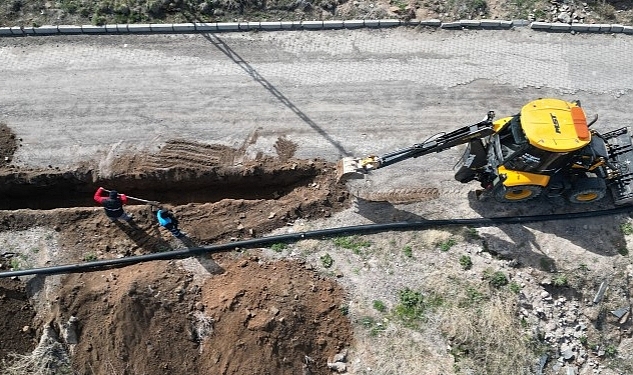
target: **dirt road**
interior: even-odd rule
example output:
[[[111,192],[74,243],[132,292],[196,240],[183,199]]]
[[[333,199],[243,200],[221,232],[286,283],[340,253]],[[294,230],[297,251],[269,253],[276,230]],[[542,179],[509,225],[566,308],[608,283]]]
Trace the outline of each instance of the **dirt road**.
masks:
[[[512,114],[532,98],[552,95],[582,100],[589,113],[599,112],[602,118],[598,126],[617,126],[631,124],[633,115],[624,110],[633,102],[628,92],[633,82],[626,62],[633,60],[633,40],[623,35],[580,35],[539,33],[524,28],[511,31],[422,31],[407,29],[350,31],[222,34],[216,35],[88,36],[0,39],[0,74],[3,84],[0,90],[0,119],[8,124],[22,141],[15,162],[33,167],[74,165],[88,159],[101,160],[104,168],[109,157],[130,150],[155,150],[168,138],[179,137],[235,147],[247,146],[250,153],[272,153],[277,136],[284,135],[298,144],[297,157],[322,157],[332,161],[345,154],[387,151],[423,140],[431,134],[480,120],[489,108],[501,115]],[[446,167],[435,163],[437,171]]]

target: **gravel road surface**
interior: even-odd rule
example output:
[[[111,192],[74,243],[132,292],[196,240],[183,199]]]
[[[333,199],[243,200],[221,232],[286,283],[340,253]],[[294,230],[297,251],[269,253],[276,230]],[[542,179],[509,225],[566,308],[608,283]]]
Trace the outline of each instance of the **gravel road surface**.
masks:
[[[600,113],[601,119],[595,127],[609,129],[633,124],[631,88],[633,84],[630,63],[633,59],[633,38],[622,35],[581,35],[542,33],[523,28],[507,31],[454,31],[399,28],[378,30],[305,31],[180,35],[53,36],[0,39],[0,118],[23,140],[14,162],[20,166],[68,168],[85,161],[98,161],[105,172],[108,160],[123,153],[156,149],[168,139],[182,138],[247,148],[249,156],[261,152],[274,155],[274,143],[281,135],[298,144],[297,158],[321,157],[333,161],[344,155],[378,154],[420,142],[437,132],[480,121],[490,108],[500,116],[513,115],[527,102],[538,97],[555,96],[571,100],[580,98],[589,114]],[[412,173],[435,172],[446,176],[460,152],[456,149],[425,158],[424,162],[408,161],[390,168],[390,173],[376,173],[375,183],[396,187],[410,186],[409,182],[398,185],[399,176],[410,182]]]

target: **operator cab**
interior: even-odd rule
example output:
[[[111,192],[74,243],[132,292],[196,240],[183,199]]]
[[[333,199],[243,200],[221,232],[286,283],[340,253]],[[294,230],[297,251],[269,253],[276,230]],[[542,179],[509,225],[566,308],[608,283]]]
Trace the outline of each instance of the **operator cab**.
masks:
[[[500,157],[499,165],[510,171],[524,172],[551,176],[561,169],[573,163],[576,155],[575,151],[582,149],[591,142],[591,135],[588,129],[584,112],[577,104],[555,99],[540,99],[529,103],[522,108],[521,113],[513,116],[498,128],[499,145],[497,150]]]

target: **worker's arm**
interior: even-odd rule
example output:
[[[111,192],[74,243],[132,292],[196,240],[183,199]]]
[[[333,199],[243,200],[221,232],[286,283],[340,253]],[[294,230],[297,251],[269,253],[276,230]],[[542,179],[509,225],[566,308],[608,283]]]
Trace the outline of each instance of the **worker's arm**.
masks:
[[[97,203],[101,204],[104,198],[101,193],[105,190],[104,189],[103,187],[99,187],[95,193],[93,198]]]

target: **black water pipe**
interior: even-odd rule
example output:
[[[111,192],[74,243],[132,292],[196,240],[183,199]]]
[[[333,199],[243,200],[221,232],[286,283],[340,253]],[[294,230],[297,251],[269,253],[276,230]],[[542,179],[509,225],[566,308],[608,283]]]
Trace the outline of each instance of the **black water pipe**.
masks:
[[[567,220],[620,214],[633,211],[633,204],[605,210],[559,214],[463,219],[445,219],[360,225],[317,230],[264,237],[215,245],[173,251],[82,263],[14,271],[0,272],[0,278],[33,275],[49,275],[88,272],[120,267],[149,261],[177,259],[208,253],[213,253],[253,247],[269,244],[294,242],[310,238],[325,238],[356,234],[368,234],[389,231],[412,230],[446,226],[490,226],[548,221]]]

